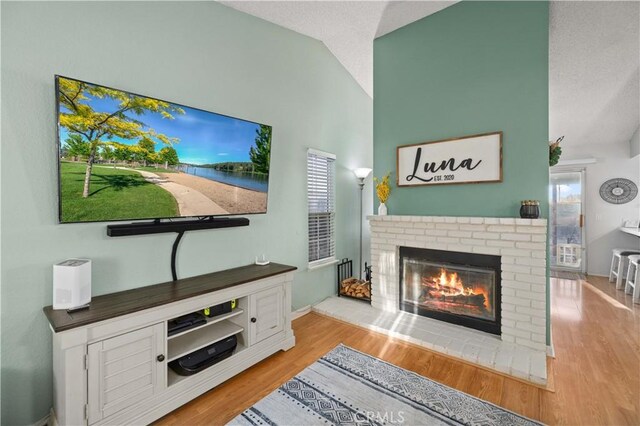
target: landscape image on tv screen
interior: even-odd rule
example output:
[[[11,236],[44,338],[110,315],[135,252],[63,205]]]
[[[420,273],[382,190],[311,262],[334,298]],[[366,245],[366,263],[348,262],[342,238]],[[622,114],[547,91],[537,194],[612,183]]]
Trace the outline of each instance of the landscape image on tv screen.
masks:
[[[268,126],[60,76],[56,76],[59,159],[59,219],[61,223],[190,217],[220,216],[266,213],[272,127]]]

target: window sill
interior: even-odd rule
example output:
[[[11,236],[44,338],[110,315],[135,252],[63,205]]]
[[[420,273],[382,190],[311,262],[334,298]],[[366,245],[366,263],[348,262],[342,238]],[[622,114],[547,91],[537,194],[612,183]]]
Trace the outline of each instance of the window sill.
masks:
[[[326,259],[323,259],[318,261],[310,262],[308,265],[308,270],[314,270],[328,266],[333,265],[338,263],[338,260],[334,258],[330,258]]]

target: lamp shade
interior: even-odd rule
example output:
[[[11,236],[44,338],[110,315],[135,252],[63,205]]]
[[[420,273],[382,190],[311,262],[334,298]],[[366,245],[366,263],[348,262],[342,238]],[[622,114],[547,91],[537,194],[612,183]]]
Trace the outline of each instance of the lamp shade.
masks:
[[[363,179],[365,178],[371,173],[372,169],[368,168],[358,168],[354,170],[353,171],[355,175],[358,179]]]

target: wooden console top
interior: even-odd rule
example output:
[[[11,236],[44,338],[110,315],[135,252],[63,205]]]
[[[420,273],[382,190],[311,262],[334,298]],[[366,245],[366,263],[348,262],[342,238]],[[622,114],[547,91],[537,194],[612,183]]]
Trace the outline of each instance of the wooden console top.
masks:
[[[55,332],[63,331],[143,310],[185,299],[205,294],[296,270],[297,267],[274,263],[264,266],[250,265],[154,285],[93,297],[88,309],[70,313],[65,310],[53,310],[52,306],[43,307],[43,310]]]

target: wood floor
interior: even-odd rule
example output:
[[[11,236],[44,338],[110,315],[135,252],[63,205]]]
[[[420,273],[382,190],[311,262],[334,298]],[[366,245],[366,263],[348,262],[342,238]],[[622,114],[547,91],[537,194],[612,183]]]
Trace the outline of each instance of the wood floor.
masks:
[[[640,425],[640,305],[633,305],[630,297],[615,289],[605,278],[587,276],[587,281],[551,279],[553,338],[557,357],[550,361],[554,392],[546,390],[467,364],[437,354],[373,332],[358,328],[312,313],[293,322],[297,342],[295,347],[287,352],[278,353],[156,422],[160,425],[185,425],[224,424],[275,389],[338,344],[342,343],[452,387],[547,424],[578,425]]]

